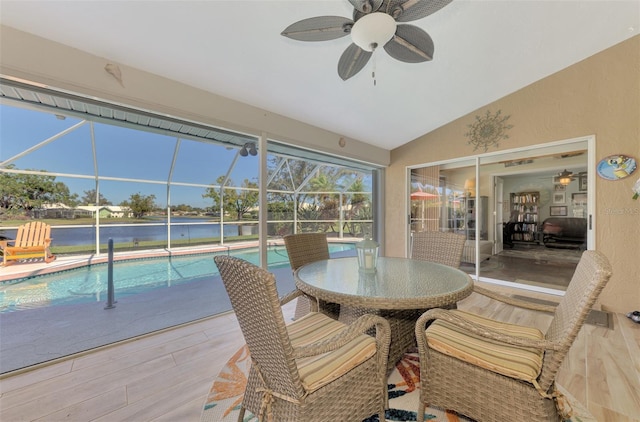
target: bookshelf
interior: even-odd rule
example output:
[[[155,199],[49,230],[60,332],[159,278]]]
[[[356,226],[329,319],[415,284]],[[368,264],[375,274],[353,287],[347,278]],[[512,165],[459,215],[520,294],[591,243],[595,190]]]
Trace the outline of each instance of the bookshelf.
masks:
[[[528,243],[539,242],[538,235],[539,211],[539,202],[540,196],[539,192],[518,192],[510,194],[510,203],[511,217],[510,221],[513,225],[511,232],[511,242],[523,242]]]

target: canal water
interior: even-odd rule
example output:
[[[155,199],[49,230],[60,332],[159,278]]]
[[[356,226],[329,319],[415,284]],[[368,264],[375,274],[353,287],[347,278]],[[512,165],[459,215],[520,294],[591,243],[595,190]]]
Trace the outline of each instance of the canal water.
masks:
[[[167,240],[167,227],[160,219],[156,224],[140,225],[131,224],[115,226],[111,224],[100,224],[100,242],[105,244],[110,237],[115,243],[132,243],[143,241]],[[190,241],[205,238],[220,238],[220,224],[206,219],[199,219],[172,217],[171,222],[171,240],[186,240]],[[96,231],[94,227],[75,227],[71,225],[52,228],[51,238],[56,246],[70,246],[95,243]],[[234,225],[226,225],[224,229],[225,236],[238,236],[238,227]],[[8,230],[0,228],[0,234],[11,239],[15,239],[17,229]],[[245,230],[252,227],[257,227],[257,223],[245,224]],[[250,231],[243,234],[250,234]]]

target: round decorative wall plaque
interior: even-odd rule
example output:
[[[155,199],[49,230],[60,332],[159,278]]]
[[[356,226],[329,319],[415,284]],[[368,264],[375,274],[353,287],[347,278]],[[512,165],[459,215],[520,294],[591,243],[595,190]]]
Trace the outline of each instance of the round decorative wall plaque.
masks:
[[[601,178],[608,180],[618,180],[623,179],[631,175],[637,169],[637,161],[632,157],[621,155],[614,155],[608,156],[599,161],[596,167],[597,173]]]

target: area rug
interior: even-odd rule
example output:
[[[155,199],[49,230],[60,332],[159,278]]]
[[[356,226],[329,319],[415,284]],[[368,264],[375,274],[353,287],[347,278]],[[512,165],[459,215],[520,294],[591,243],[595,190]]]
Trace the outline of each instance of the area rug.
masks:
[[[209,393],[202,411],[201,422],[236,422],[245,387],[250,364],[250,360],[247,347],[243,345],[231,358],[215,379]],[[419,359],[417,353],[407,353],[397,365],[388,380],[389,406],[385,416],[388,421],[416,421],[416,415],[419,393]],[[451,412],[430,407],[425,411],[425,420],[433,422],[474,422],[469,419]],[[573,409],[573,416],[569,422],[597,422],[586,409],[565,390],[558,385],[559,390],[564,394]],[[257,418],[248,412],[245,412],[244,422],[256,422]],[[379,416],[375,415],[362,422],[377,422]]]
[[[582,250],[576,249],[553,248],[539,247],[531,247],[533,248],[513,249],[503,249],[499,255],[502,256],[548,262],[565,262],[578,263],[582,254]]]

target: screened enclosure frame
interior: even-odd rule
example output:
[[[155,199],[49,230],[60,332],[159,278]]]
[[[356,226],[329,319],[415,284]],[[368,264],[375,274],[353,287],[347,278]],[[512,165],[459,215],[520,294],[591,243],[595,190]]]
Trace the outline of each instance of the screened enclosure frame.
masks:
[[[373,203],[376,195],[373,191],[373,181],[368,184],[366,191],[350,191],[358,181],[379,171],[377,167],[282,144],[275,140],[269,140],[263,143],[263,138],[183,121],[71,95],[2,79],[0,87],[2,94],[0,104],[53,114],[62,120],[67,116],[82,119],[63,130],[0,162],[0,173],[60,177],[91,181],[95,191],[95,224],[74,227],[93,227],[95,232],[95,254],[100,254],[103,243],[100,236],[101,218],[98,209],[102,184],[109,182],[138,183],[148,185],[166,186],[166,222],[143,223],[167,227],[166,248],[172,249],[171,228],[187,223],[172,222],[172,194],[174,189],[180,187],[216,190],[219,196],[219,222],[189,223],[206,225],[217,224],[220,228],[220,246],[225,244],[225,226],[260,224],[263,209],[258,207],[259,220],[226,219],[224,196],[233,193],[252,192],[259,193],[263,184],[267,195],[290,195],[293,199],[292,218],[283,220],[264,219],[265,225],[276,223],[291,223],[293,233],[300,231],[304,224],[337,224],[337,238],[344,238],[344,224],[353,221],[345,217],[349,208],[349,198],[358,195],[367,197],[370,218],[357,220],[358,224],[370,224],[369,232],[374,232]],[[169,136],[175,140],[172,157],[169,163],[161,163],[167,169],[165,180],[111,176],[101,174],[98,167],[99,154],[96,147],[96,137],[94,128],[95,124],[107,124]],[[93,172],[89,173],[45,171],[12,168],[11,164],[24,157],[87,125],[89,127]],[[188,141],[203,142],[236,151],[225,172],[222,183],[192,183],[174,180],[175,167],[182,146]],[[262,159],[262,150],[267,144],[265,160],[273,160],[272,168],[267,167],[265,183],[256,180],[257,187],[227,184],[239,160],[247,155],[247,146]],[[336,218],[310,219],[300,215],[301,200],[321,195],[336,198],[338,204]],[[340,169],[345,175],[352,174],[351,181],[346,177],[338,189],[324,190],[314,190],[311,182],[327,169]],[[302,181],[294,181],[291,165],[300,159],[313,164],[313,168]],[[290,189],[270,189],[269,185],[284,171],[288,171],[291,184]],[[257,180],[261,175],[256,171]],[[118,224],[108,224],[112,228]]]

